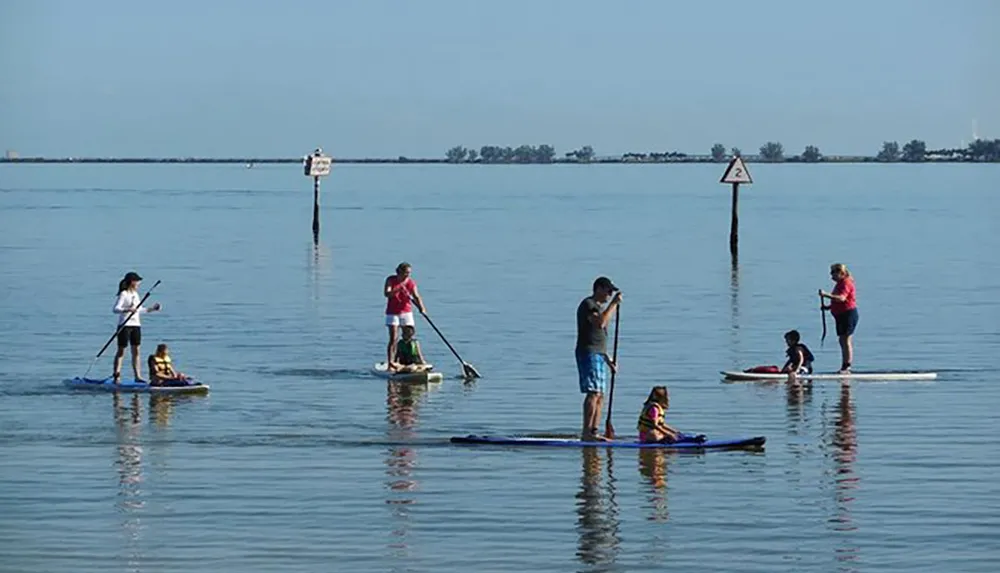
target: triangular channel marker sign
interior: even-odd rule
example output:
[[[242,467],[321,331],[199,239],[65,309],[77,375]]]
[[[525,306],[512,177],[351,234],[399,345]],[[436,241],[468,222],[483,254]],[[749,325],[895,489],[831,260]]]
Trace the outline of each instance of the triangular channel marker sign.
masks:
[[[720,181],[720,183],[752,184],[752,179],[746,166],[740,156],[735,156],[729,163],[723,176]]]

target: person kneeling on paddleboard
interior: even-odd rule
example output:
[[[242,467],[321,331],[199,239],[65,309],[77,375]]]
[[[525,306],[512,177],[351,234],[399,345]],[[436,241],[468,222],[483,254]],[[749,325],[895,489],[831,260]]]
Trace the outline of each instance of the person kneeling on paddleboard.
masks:
[[[149,356],[147,363],[150,373],[150,384],[154,386],[180,386],[187,385],[190,380],[190,378],[184,374],[175,370],[166,344],[161,343],[157,347],[155,353]]]
[[[669,395],[666,386],[654,386],[644,404],[638,420],[639,441],[643,443],[675,443],[685,441],[704,442],[706,438],[703,434],[695,435],[685,434],[666,424],[665,415],[669,407]]]
[[[416,372],[428,370],[429,366],[422,353],[419,343],[414,336],[416,328],[412,325],[406,325],[402,327],[402,337],[396,347],[395,358],[395,362],[390,364],[390,370],[400,372]]]
[[[784,338],[788,348],[786,352],[788,359],[781,369],[780,373],[811,374],[813,371],[814,356],[805,344],[801,343],[801,338],[800,333],[796,330],[792,330],[785,333]]]

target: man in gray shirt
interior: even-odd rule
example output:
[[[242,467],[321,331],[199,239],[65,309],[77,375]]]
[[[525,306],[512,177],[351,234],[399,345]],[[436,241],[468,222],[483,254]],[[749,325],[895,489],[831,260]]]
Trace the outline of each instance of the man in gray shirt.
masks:
[[[577,309],[577,338],[575,351],[579,380],[580,392],[586,395],[583,404],[583,429],[581,439],[585,441],[595,441],[604,440],[598,429],[603,403],[603,398],[610,369],[616,369],[617,366],[607,352],[607,327],[613,312],[621,302],[622,293],[607,277],[601,276],[593,284],[593,294],[582,300]],[[611,299],[603,310],[601,305]]]

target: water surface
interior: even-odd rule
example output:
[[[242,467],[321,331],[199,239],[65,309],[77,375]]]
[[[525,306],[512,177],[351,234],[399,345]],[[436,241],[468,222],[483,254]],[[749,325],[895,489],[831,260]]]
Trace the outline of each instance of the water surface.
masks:
[[[994,571],[998,554],[997,431],[1000,271],[994,165],[749,165],[756,183],[741,190],[740,258],[734,268],[728,255],[729,188],[717,183],[723,166],[339,166],[323,181],[320,244],[311,242],[312,182],[296,166],[3,165],[0,173],[0,551],[6,571],[614,571],[651,570],[704,571]],[[597,275],[609,274],[624,290],[613,422],[627,435],[652,384],[671,387],[673,425],[715,436],[766,435],[765,452],[667,453],[451,446],[448,437],[473,433],[573,433],[579,431],[580,401],[572,355],[575,307]],[[166,340],[181,368],[213,385],[205,398],[71,394],[59,381],[83,373],[115,327],[111,307],[119,277],[134,268],[165,312],[143,317],[143,352]],[[816,289],[831,287],[826,270],[831,262],[846,262],[857,277],[861,317],[856,338],[858,369],[922,369],[941,373],[934,382],[822,383],[798,391],[781,384],[724,384],[717,371],[782,361],[782,332],[797,327],[825,370],[840,365],[833,330],[821,348]],[[399,387],[367,374],[384,352],[382,280],[402,260],[409,261],[434,321],[485,378],[470,384],[451,378],[435,388]],[[417,323],[425,354],[451,377],[460,367],[426,323]],[[110,373],[113,347],[95,365],[91,374]]]

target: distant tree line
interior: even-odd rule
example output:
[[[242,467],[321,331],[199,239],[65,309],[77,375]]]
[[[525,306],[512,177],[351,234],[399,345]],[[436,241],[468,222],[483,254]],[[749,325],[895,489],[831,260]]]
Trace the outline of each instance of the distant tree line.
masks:
[[[660,152],[629,152],[619,156],[598,158],[592,146],[586,145],[578,149],[564,153],[562,158],[557,158],[555,147],[545,144],[536,146],[527,144],[516,147],[486,145],[478,149],[456,146],[447,151],[444,161],[452,163],[583,163],[596,162],[607,163],[630,162],[702,162],[706,161],[723,162],[734,156],[742,156],[741,150],[736,147],[728,148],[720,142],[711,147],[709,155],[692,155],[676,151]],[[765,162],[796,162],[811,163],[831,161],[912,162],[937,161],[966,161],[995,162],[1000,161],[1000,139],[988,140],[977,139],[964,148],[928,150],[925,141],[915,139],[901,146],[895,141],[884,142],[881,150],[875,156],[853,157],[825,157],[816,145],[807,145],[800,154],[787,156],[782,144],[776,141],[768,141],[760,147],[755,160]]]
[[[691,156],[687,154],[679,152],[656,152],[642,153],[630,152],[622,155],[621,157],[623,161],[665,161],[673,159],[685,159]]]
[[[964,148],[928,150],[925,141],[913,139],[900,148],[898,141],[885,141],[881,150],[873,157],[862,158],[872,161],[883,162],[916,162],[948,160],[963,161],[980,161],[993,162],[1000,161],[1000,139],[988,140],[978,139]],[[812,145],[806,146],[802,153],[796,156],[786,157],[781,142],[766,142],[759,149],[758,160],[769,162],[820,162],[825,160],[818,147]],[[712,161],[721,162],[727,159],[725,146],[717,142],[710,150]],[[733,148],[729,156],[740,156],[740,149]]]
[[[921,162],[931,160],[950,159],[954,160],[995,162],[1000,161],[1000,139],[986,140],[978,139],[969,144],[966,148],[947,148],[928,150],[925,142],[915,139],[905,144],[901,150],[897,141],[886,141],[876,157],[876,161],[885,162]]]
[[[900,147],[897,141],[885,141],[881,150],[874,156],[866,159],[878,162],[916,162],[948,160],[961,161],[980,161],[993,162],[1000,161],[1000,139],[988,140],[978,139],[964,148],[928,150],[925,141],[914,139]],[[802,153],[796,156],[786,157],[781,142],[768,142],[760,147],[758,159],[767,162],[820,162],[825,160],[818,147],[812,145],[806,146]],[[721,144],[715,144],[711,150],[711,155],[714,161],[722,161],[726,160],[725,147]],[[732,155],[739,155],[738,150],[734,148]]]
[[[556,154],[555,148],[547,144],[535,146],[525,144],[517,147],[483,146],[478,150],[461,146],[457,146],[448,150],[446,154],[446,161],[453,163],[471,162],[488,163],[552,163]]]

